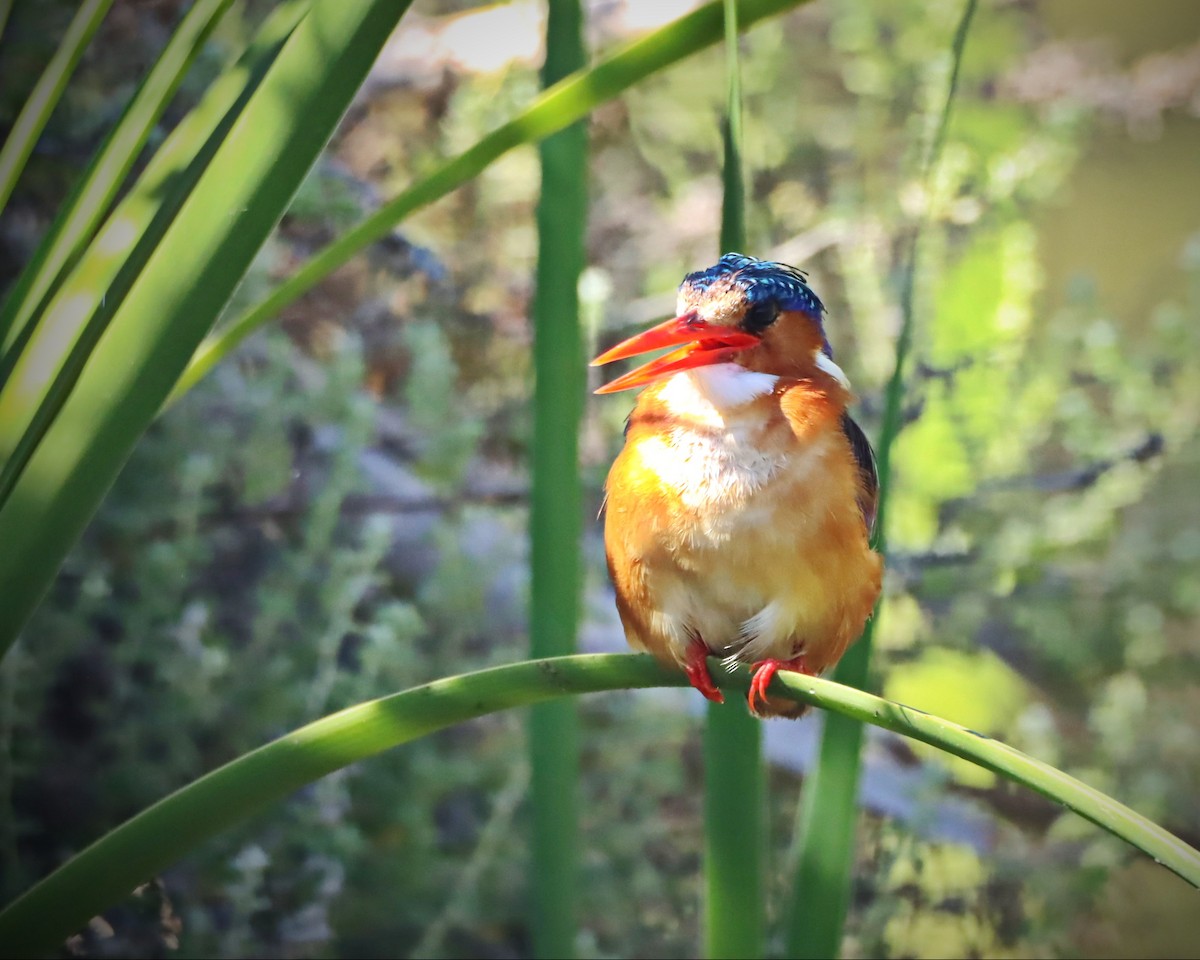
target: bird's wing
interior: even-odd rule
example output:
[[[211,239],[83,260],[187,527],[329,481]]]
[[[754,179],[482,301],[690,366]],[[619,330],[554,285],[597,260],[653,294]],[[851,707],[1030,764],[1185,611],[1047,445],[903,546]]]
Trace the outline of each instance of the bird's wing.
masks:
[[[878,476],[875,455],[870,443],[863,431],[849,414],[843,414],[841,422],[842,429],[849,442],[853,454],[858,465],[861,483],[861,492],[858,501],[869,535],[874,531],[878,502]]]

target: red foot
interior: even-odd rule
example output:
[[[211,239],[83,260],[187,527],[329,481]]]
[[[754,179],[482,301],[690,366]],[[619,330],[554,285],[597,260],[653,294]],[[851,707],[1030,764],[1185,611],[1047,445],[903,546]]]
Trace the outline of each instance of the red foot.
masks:
[[[686,655],[685,672],[691,684],[709,700],[719,703],[724,703],[723,693],[713,682],[707,664],[708,648],[702,641],[694,640],[689,647]]]
[[[768,659],[756,662],[753,666],[753,673],[748,696],[748,705],[751,713],[761,717],[756,705],[756,700],[761,701],[763,708],[767,707],[767,689],[776,672],[781,669],[808,675],[813,675],[806,665],[803,655],[788,660]]]

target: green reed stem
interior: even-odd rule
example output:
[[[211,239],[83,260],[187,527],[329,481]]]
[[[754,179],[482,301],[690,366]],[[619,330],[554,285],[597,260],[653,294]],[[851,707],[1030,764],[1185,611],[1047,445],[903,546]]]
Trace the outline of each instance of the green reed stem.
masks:
[[[587,129],[581,121],[540,142],[542,181],[537,217],[539,243],[536,294],[533,307],[535,387],[530,516],[531,555],[530,650],[532,658],[570,654],[576,650],[581,586],[582,493],[578,462],[578,438],[583,413],[586,382],[578,299],[578,281],[584,265],[587,215]],[[532,842],[530,875],[533,954],[541,959],[574,957],[577,919],[578,855],[579,718],[575,701],[563,698],[533,706],[528,727],[531,773]],[[549,5],[543,84],[548,87],[585,65],[582,10],[578,0],[560,0]]]
[[[0,956],[31,956],[48,952],[106,908],[125,899],[136,886],[168,867],[196,846],[330,772],[466,720],[567,695],[621,689],[686,685],[682,672],[661,666],[649,655],[609,654],[527,661],[448,678],[354,706],[304,726],[234,760],[159,801],[81,851],[0,912]],[[926,742],[1024,785],[1070,809],[1135,846],[1192,884],[1200,888],[1200,852],[1134,811],[1056,769],[951,722],[828,680],[780,671],[773,680],[769,691]],[[726,674],[713,660],[714,680],[726,693],[746,694],[751,676],[744,666]]]
[[[765,770],[762,757],[760,720],[750,715],[742,702],[707,705],[704,735],[704,838],[705,900],[704,955],[710,958],[762,958],[765,946]],[[726,117],[723,124],[723,201],[719,244],[721,253],[746,250],[745,200],[742,155],[742,116],[738,46],[738,4],[732,0],[724,0],[725,55],[728,87]]]

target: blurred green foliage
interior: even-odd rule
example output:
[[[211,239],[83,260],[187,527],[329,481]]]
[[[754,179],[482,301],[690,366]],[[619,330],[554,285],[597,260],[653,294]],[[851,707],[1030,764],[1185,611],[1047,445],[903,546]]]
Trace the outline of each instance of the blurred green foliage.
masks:
[[[874,434],[897,321],[894,286],[908,230],[928,216],[908,423],[896,451],[891,563],[876,664],[888,694],[993,734],[1111,793],[1193,842],[1200,836],[1200,664],[1200,526],[1194,497],[1200,460],[1200,204],[1193,186],[1200,124],[1183,103],[1133,81],[1195,52],[1200,35],[1185,3],[1159,7],[1175,27],[1149,36],[1119,4],[983,5],[974,25],[940,176],[928,196],[917,182],[915,149],[944,79],[945,43],[958,3],[828,1],[753,31],[742,43],[750,250],[803,265],[830,308],[829,333]],[[297,724],[353,701],[523,654],[530,285],[537,163],[520,149],[330,279],[163,417],[145,438],[0,677],[0,874],[9,895],[107,828],[187,780]],[[524,955],[522,797],[527,773],[516,719],[496,716],[334,776],[195,855],[113,916],[78,946],[93,953],[232,955]],[[884,741],[923,787],[904,818],[865,812],[847,956],[1170,956],[1193,950],[1189,890],[1080,821],[958,765]],[[582,956],[694,955],[698,947],[699,725],[674,691],[585,699]],[[606,333],[666,311],[679,277],[716,256],[721,55],[713,50],[665,72],[595,115],[587,309]],[[535,65],[518,60],[496,72],[445,63],[369,88],[238,296],[246,304],[332,232],[525,105],[536,89]],[[129,6],[102,34],[3,226],[1,264],[10,274],[153,48],[152,15]],[[9,120],[42,42],[61,5],[19,5],[6,31],[0,109]],[[788,830],[800,784],[793,768],[772,771],[772,923],[786,897]],[[615,402],[594,409],[581,444],[592,516],[625,412]],[[589,533],[585,640],[618,643],[595,526]],[[949,802],[969,804],[987,826],[954,841],[935,829]],[[213,57],[252,22],[258,3],[216,32]],[[1097,76],[1128,96],[1089,100]],[[460,5],[427,4],[433,23]],[[1103,30],[1110,52],[1081,43]]]
[[[941,647],[929,647],[903,669],[889,673],[883,689],[887,698],[908,704],[920,704],[922,709],[980,732],[999,731],[1024,707],[1028,699],[1024,684],[1019,675],[988,650],[968,653]],[[996,775],[959,758],[943,758],[958,781],[969,786],[988,787],[996,783]],[[914,752],[925,758],[937,758],[939,752],[920,744],[913,744]]]

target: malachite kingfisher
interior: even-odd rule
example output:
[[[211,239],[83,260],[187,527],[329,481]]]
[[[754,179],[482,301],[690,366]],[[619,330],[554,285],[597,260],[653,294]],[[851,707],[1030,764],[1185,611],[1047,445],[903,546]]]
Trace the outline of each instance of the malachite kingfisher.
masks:
[[[677,316],[620,343],[591,362],[596,366],[665,347],[676,348],[599,388],[601,394],[644,386],[627,421],[625,444],[609,472],[605,490],[605,544],[618,609],[629,643],[683,669],[692,684],[709,700],[724,701],[708,670],[707,656],[753,665],[748,707],[758,716],[800,716],[804,706],[766,692],[778,669],[817,675],[834,665],[861,633],[880,593],[883,561],[869,543],[877,505],[877,477],[871,444],[846,410],[853,398],[847,377],[836,363],[823,326],[825,309],[801,270],[729,252],[711,267],[687,275],[678,290]]]

